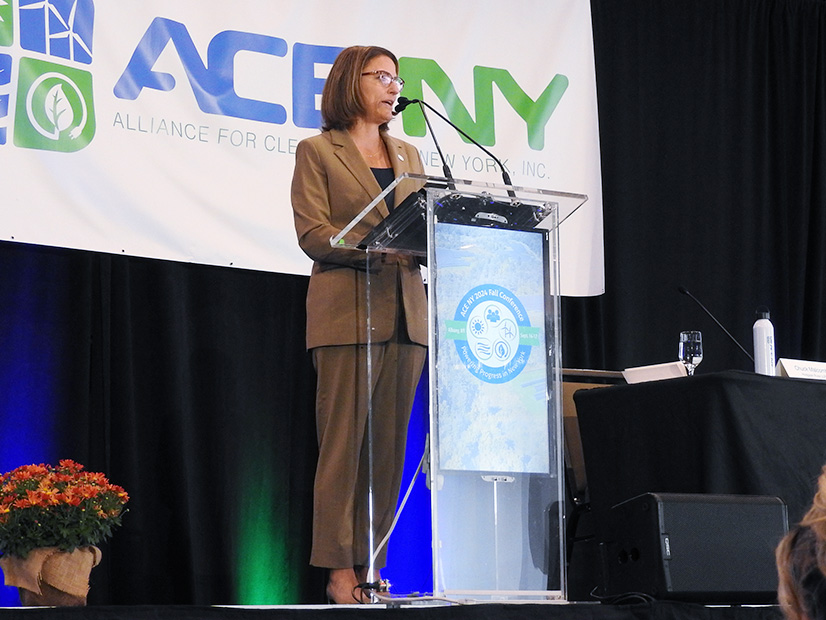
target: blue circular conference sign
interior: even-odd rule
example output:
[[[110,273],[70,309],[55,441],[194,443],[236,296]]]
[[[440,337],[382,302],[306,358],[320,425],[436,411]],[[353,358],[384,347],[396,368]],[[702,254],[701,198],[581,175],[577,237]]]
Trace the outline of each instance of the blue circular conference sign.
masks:
[[[448,326],[448,338],[453,339],[460,359],[469,371],[481,380],[490,383],[505,383],[515,378],[526,367],[532,345],[539,344],[539,329],[531,327],[525,308],[519,299],[509,290],[497,285],[488,284],[474,287],[463,297],[457,308],[454,318]]]

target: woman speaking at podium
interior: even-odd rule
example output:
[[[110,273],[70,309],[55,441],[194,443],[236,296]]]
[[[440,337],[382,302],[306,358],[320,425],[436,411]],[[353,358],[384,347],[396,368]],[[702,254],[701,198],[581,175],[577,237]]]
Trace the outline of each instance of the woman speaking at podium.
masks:
[[[331,247],[330,239],[337,234],[396,177],[405,172],[421,173],[423,169],[416,148],[387,134],[387,128],[404,81],[398,77],[398,60],[384,48],[355,46],[343,50],[334,63],[325,84],[321,101],[322,133],[298,143],[291,195],[299,246],[314,261],[307,296],[307,342],[317,374],[316,415],[319,454],[314,487],[312,566],[329,568],[328,598],[337,603],[362,602],[358,583],[379,581],[378,569],[385,565],[386,547],[377,555],[371,575],[368,501],[367,348],[367,255],[356,250]],[[372,415],[372,475],[374,542],[378,544],[388,532],[393,519],[402,474],[408,419],[427,351],[426,294],[415,257],[372,254],[370,260]],[[395,205],[381,204],[363,220],[361,232],[367,234]]]

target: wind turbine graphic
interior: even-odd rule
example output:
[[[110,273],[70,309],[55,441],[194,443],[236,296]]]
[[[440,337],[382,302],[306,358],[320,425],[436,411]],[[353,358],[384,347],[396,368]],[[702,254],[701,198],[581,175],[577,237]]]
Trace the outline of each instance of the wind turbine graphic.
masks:
[[[9,5],[7,4],[9,3],[5,0],[0,0],[0,7]],[[0,22],[4,22],[5,21],[2,16],[1,14],[0,16]]]
[[[67,21],[50,0],[41,0],[39,1],[20,6],[20,10],[31,10],[42,9],[44,14],[43,16],[44,24],[44,39],[46,43],[46,54],[51,56],[51,41],[59,39],[69,39],[70,60],[75,60],[75,46],[78,45],[91,57],[91,51],[84,40],[73,30],[77,12],[78,0],[73,0]],[[64,31],[53,34],[50,31],[50,15],[54,16],[60,23],[64,27]]]
[[[75,49],[78,44],[91,59],[92,54],[91,50],[83,39],[75,31],[75,22],[79,0],[74,0],[71,7],[67,23],[58,12],[58,18],[62,24],[66,29],[64,32],[51,35],[52,39],[59,39],[63,38],[70,39],[70,60],[75,60]]]

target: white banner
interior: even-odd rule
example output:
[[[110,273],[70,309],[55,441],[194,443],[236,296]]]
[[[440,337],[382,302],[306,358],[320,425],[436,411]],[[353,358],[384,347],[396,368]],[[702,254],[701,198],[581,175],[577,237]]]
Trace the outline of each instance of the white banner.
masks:
[[[562,291],[569,296],[603,293],[602,207],[592,35],[589,0],[524,1],[512,6],[498,2],[422,0],[404,5],[367,0],[336,3],[327,1],[193,0],[125,2],[121,0],[0,0],[0,239],[175,260],[299,274],[309,273],[310,262],[296,245],[289,194],[296,142],[318,132],[320,93],[330,64],[340,49],[352,44],[383,45],[399,56],[406,97],[423,99],[444,113],[504,162],[515,185],[586,194],[590,199],[561,227]],[[493,160],[434,115],[429,117],[455,178],[502,182]],[[391,133],[418,146],[429,174],[440,175],[443,168],[420,114],[413,105],[391,124]]]

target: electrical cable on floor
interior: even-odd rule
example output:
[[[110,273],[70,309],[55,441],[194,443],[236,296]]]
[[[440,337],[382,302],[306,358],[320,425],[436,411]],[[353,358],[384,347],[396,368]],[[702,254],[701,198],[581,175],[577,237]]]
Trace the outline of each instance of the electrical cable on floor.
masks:
[[[371,566],[373,565],[380,551],[387,543],[391,534],[394,530],[416,482],[416,478],[421,471],[429,450],[429,441],[426,440],[424,450],[422,456],[414,473],[405,495],[397,511],[393,521],[386,535],[378,545],[374,551],[371,561]]]
[[[392,597],[389,593],[390,583],[384,579],[378,581],[359,584],[358,587],[375,602],[396,605],[405,602],[441,601],[453,604],[462,604],[458,601],[436,596],[412,594],[408,596]],[[429,451],[429,436],[425,441],[425,445],[422,455],[405,494],[395,515],[388,532],[378,545],[373,554],[371,560],[372,566],[380,552],[387,543],[396,526],[404,508],[412,492],[418,475],[424,471],[423,467],[427,459]]]

